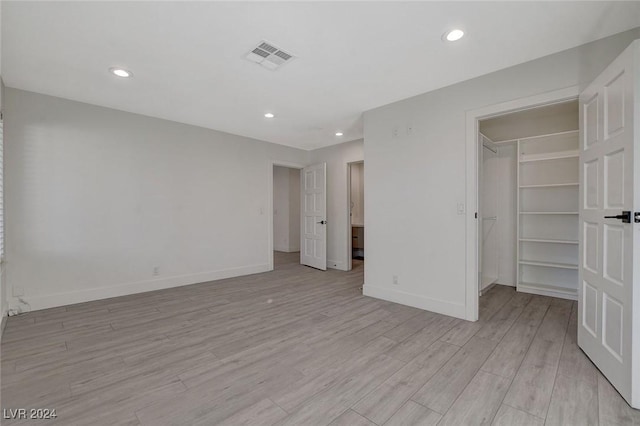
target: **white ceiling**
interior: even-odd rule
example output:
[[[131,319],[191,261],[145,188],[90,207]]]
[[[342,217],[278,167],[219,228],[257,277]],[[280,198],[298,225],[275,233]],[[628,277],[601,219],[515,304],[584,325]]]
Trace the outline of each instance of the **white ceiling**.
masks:
[[[379,106],[569,48],[640,25],[640,2],[188,2],[2,2],[2,77],[8,86],[220,130],[308,150],[362,137],[361,112]],[[298,56],[294,61],[273,72],[243,59],[245,54],[263,39]],[[463,28],[468,35],[456,43],[443,43],[440,36],[451,27]],[[133,70],[134,79],[117,79],[106,71],[114,65]],[[262,116],[269,110],[277,116],[271,121]],[[333,135],[338,129],[345,133],[340,139]]]

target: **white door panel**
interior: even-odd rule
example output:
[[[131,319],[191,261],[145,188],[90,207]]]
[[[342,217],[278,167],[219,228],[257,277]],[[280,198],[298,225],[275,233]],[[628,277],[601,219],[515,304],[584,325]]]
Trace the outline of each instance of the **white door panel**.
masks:
[[[640,41],[635,41],[580,95],[580,222],[579,303],[578,344],[627,401],[636,408],[640,408],[640,255],[640,225],[634,223],[634,212],[640,210],[640,143],[637,114],[640,84]],[[631,223],[625,223],[620,219],[604,217],[621,215],[625,211],[631,212]]]
[[[302,173],[301,198],[302,202],[301,239],[301,263],[322,270],[326,270],[326,163],[321,163],[304,168]]]

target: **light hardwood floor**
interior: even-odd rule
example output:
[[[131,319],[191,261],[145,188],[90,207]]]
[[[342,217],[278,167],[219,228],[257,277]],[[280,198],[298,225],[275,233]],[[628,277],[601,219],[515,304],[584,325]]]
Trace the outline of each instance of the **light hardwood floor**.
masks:
[[[277,254],[274,272],[52,309],[9,318],[2,344],[2,408],[56,408],[58,417],[55,421],[36,420],[32,424],[93,425],[350,425],[593,425],[640,424],[640,412],[631,409],[576,346],[576,304],[569,301],[517,293],[512,288],[497,286],[481,298],[480,321],[472,323],[362,296],[363,264],[355,261],[353,272],[319,271],[297,265],[297,254]]]

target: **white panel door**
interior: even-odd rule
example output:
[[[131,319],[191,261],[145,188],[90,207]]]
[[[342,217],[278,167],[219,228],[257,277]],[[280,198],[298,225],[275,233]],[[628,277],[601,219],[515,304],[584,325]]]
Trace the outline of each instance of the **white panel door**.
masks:
[[[322,270],[326,270],[326,230],[327,226],[326,215],[326,163],[321,163],[304,168],[302,175],[301,198],[302,207],[301,216],[301,264],[310,266]]]
[[[578,344],[632,407],[640,408],[640,224],[634,222],[634,212],[640,211],[640,147],[638,109],[640,82],[640,41],[634,41],[580,96],[580,235]]]

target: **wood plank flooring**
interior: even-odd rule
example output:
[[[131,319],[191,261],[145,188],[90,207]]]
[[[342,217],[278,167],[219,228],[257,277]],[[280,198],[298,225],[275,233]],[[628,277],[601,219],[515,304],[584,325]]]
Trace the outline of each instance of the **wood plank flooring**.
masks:
[[[56,408],[56,420],[31,420],[38,425],[400,425],[617,425],[640,424],[640,412],[631,409],[576,345],[576,304],[569,301],[517,293],[510,287],[496,286],[480,299],[480,321],[474,323],[362,296],[363,264],[355,261],[353,272],[319,271],[298,265],[298,254],[276,253],[276,271],[266,273],[34,312],[9,319],[3,339],[1,357],[1,402],[3,408]],[[29,424],[28,420],[4,420],[2,424]]]

